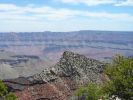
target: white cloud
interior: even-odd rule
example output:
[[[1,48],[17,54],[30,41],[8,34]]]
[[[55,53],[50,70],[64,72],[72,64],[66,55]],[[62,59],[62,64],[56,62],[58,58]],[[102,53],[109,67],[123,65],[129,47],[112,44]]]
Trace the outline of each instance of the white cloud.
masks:
[[[26,16],[28,20],[32,19],[31,20],[35,19],[39,19],[43,18],[42,19],[44,18],[56,20],[59,19],[65,19],[73,16],[73,14],[71,10],[63,9],[56,9],[51,7],[45,6],[41,7],[29,6],[30,5],[22,7],[14,5],[15,4],[0,4],[0,19],[17,19],[15,20],[20,19],[26,19]]]
[[[122,1],[114,5],[117,6],[133,6],[133,0],[125,0],[127,1]]]
[[[122,30],[126,29],[128,30],[132,30],[133,16],[133,14],[129,13],[112,13],[105,11],[107,10],[100,12],[95,12],[87,10],[76,10],[68,8],[56,8],[48,6],[38,6],[31,4],[24,6],[20,6],[13,4],[0,4],[0,20],[1,24],[0,25],[1,29],[0,30],[4,30],[8,29],[9,31],[12,30],[24,31],[25,30],[36,31],[37,29],[40,30],[65,30],[69,30],[86,29],[90,28],[91,29],[112,29],[110,30],[117,29]],[[94,6],[104,4],[111,4],[117,6],[132,6],[133,4],[133,0],[126,0],[128,1],[120,0],[59,0],[62,1],[65,3],[72,3],[74,4],[83,3],[89,6]]]
[[[39,7],[34,6],[30,6],[28,5],[23,7],[14,5],[15,4],[0,4],[0,20],[54,20],[52,21],[57,20],[65,20],[75,18],[77,19],[81,17],[85,17],[89,19],[90,18],[109,19],[125,21],[133,21],[133,15],[128,14],[124,13],[116,13],[100,12],[93,12],[89,11],[75,10],[70,9],[58,8],[58,9],[47,6]]]
[[[81,3],[85,4],[89,6],[94,6],[102,4],[111,4],[116,2],[116,0],[56,0],[64,3],[72,3],[77,4]]]
[[[120,14],[116,13],[109,13],[105,12],[95,13],[91,12],[93,13],[87,13],[85,14],[89,17],[101,18],[102,20],[103,18],[116,20],[120,20],[123,21],[121,20],[126,21],[124,20],[129,21],[133,21],[133,16],[125,13],[118,13]]]
[[[16,5],[12,4],[0,4],[0,11],[9,11],[18,9],[18,7]]]
[[[110,4],[116,6],[133,6],[133,0],[54,0],[57,1],[64,3],[77,4],[82,4],[80,3],[90,6],[94,6],[101,5]]]

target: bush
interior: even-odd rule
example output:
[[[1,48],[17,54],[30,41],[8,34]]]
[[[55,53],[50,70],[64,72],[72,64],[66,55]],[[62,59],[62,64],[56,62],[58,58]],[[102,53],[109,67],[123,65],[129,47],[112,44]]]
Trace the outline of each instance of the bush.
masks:
[[[84,96],[88,98],[84,100],[97,100],[101,98],[103,99],[101,100],[116,100],[116,98],[119,98],[123,100],[133,100],[133,58],[126,58],[122,56],[117,55],[117,56],[114,57],[112,63],[106,64],[105,67],[104,73],[108,76],[109,80],[102,85],[101,87],[96,85],[97,84],[91,84],[86,87],[82,87],[80,88],[76,91],[76,95],[79,97],[82,97],[83,94],[87,94]]]
[[[7,88],[5,84],[1,81],[0,82],[0,97],[4,96],[7,92]]]
[[[107,64],[105,70],[105,72],[108,76],[110,80],[111,81],[109,81],[105,84],[104,88],[103,88],[105,92],[109,94],[110,98],[112,95],[120,98],[123,100],[133,100],[133,58],[125,58],[122,56],[116,56],[115,58],[114,56],[113,62],[111,64]]]
[[[10,93],[5,96],[5,100],[17,100],[15,95],[12,93]]]
[[[7,88],[5,84],[1,81],[0,82],[0,100],[2,97],[2,100],[17,100],[15,95],[14,94],[10,92],[10,94],[7,90]]]
[[[102,91],[101,87],[95,84],[92,83],[90,84],[86,87],[82,87],[78,89],[75,93],[75,95],[79,97],[80,98],[85,98],[85,100],[98,100],[100,97],[101,99],[102,93],[101,89]]]

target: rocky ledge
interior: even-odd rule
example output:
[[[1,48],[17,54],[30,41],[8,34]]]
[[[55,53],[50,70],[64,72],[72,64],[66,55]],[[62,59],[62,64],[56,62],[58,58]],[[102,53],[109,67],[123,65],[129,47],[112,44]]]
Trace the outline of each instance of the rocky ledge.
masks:
[[[23,77],[15,79],[4,80],[4,81],[7,85],[8,86],[10,91],[14,91],[19,100],[67,100],[69,96],[71,96],[74,90],[81,86],[85,85],[91,82],[99,84],[102,84],[105,80],[105,78],[102,72],[103,72],[103,70],[104,64],[95,59],[87,58],[85,56],[73,53],[74,52],[72,52],[67,51],[63,53],[63,55],[58,63],[54,66],[44,70],[42,72],[26,78]]]

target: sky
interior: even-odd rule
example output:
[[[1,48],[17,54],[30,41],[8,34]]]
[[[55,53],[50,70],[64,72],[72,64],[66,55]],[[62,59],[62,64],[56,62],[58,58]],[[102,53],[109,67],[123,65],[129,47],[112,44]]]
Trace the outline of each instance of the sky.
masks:
[[[53,31],[69,31],[88,30],[101,30],[122,31],[133,31],[133,0],[0,0],[0,32],[32,32]]]

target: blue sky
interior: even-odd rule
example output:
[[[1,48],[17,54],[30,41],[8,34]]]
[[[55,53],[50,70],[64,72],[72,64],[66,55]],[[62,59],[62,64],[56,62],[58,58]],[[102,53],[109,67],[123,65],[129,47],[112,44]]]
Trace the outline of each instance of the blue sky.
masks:
[[[123,31],[133,31],[133,0],[0,0],[0,31],[3,32],[26,32],[47,31],[68,31],[87,30],[102,30]]]

